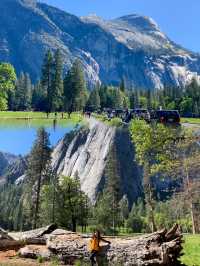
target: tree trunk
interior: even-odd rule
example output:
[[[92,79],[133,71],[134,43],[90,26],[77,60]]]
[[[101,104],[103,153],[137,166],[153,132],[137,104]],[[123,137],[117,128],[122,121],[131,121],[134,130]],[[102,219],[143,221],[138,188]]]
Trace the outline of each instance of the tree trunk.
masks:
[[[114,237],[107,238],[111,243],[111,245],[101,243],[101,250],[98,254],[98,261],[103,261],[109,263],[105,265],[110,265],[114,266],[118,265],[137,266],[157,266],[161,265],[166,266],[176,266],[181,264],[178,260],[182,250],[181,243],[181,236],[178,225],[176,225],[169,231],[164,229],[155,233],[137,238],[133,237],[121,238]],[[65,265],[74,265],[74,261],[81,260],[83,264],[88,263],[90,254],[88,251],[88,245],[90,238],[83,235],[66,232],[66,234],[60,235],[55,233],[55,237],[51,234],[47,243],[48,248],[53,254],[57,254]]]
[[[76,218],[74,217],[72,217],[72,231],[75,232],[76,232]]]
[[[39,208],[40,195],[41,185],[41,174],[38,180],[37,188],[36,197],[35,210],[34,214],[33,229],[36,229],[37,227],[38,218]]]

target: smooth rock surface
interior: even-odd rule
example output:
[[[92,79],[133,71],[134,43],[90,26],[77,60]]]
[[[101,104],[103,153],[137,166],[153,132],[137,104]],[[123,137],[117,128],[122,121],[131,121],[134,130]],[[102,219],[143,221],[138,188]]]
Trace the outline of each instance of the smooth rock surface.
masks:
[[[135,160],[135,152],[127,128],[118,128],[109,126],[92,118],[88,120],[88,125],[85,126],[73,133],[67,134],[58,144],[55,148],[52,155],[52,165],[59,175],[71,176],[72,177],[77,175],[80,179],[82,189],[89,197],[93,203],[94,203],[99,192],[103,190],[106,181],[109,177],[109,172],[106,168],[110,162],[110,157],[109,157],[112,147],[115,146],[117,153],[117,162],[112,162],[114,167],[118,170],[118,175],[120,176],[121,184],[121,197],[126,195],[131,206],[134,201],[142,194],[141,171]]]

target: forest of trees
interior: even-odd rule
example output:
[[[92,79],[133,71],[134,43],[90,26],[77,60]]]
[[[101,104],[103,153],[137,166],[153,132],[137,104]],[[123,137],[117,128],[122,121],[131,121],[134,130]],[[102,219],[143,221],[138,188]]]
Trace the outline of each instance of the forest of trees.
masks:
[[[118,175],[116,150],[114,144],[111,151],[107,171],[110,177],[106,180],[104,190],[98,195],[97,203],[93,206],[85,193],[81,191],[80,181],[78,175],[74,177],[57,176],[51,167],[51,148],[48,135],[44,128],[38,129],[37,138],[28,157],[28,169],[26,173],[26,182],[20,185],[8,184],[0,188],[0,222],[2,227],[11,230],[25,230],[49,224],[54,222],[62,227],[75,231],[80,229],[84,230],[97,226],[104,231],[115,234],[121,231],[128,232],[151,232],[164,226],[169,227],[175,222],[180,222],[184,232],[200,232],[199,218],[196,210],[200,209],[200,204],[198,196],[200,184],[197,178],[199,174],[200,156],[192,135],[180,128],[166,127],[160,124],[147,124],[143,121],[133,121],[130,126],[130,131],[135,147],[138,164],[142,166],[144,175],[143,182],[144,196],[130,207],[127,197],[121,194],[120,179]],[[55,112],[59,111],[66,112],[70,115],[73,111],[81,111],[85,108],[96,110],[104,108],[136,108],[140,107],[152,109],[156,109],[161,106],[165,109],[178,109],[182,115],[200,117],[200,85],[194,80],[184,88],[176,88],[168,87],[158,90],[145,90],[133,88],[127,88],[123,77],[119,87],[97,84],[93,90],[88,90],[80,60],[75,60],[68,72],[64,76],[62,58],[59,50],[53,54],[49,50],[45,56],[41,71],[41,78],[36,84],[32,84],[30,77],[27,73],[21,73],[17,79],[13,66],[4,63],[0,64],[0,110],[22,111],[29,110],[49,112]],[[157,184],[166,178],[171,181],[181,181],[182,187],[172,191],[157,192]],[[167,196],[161,198],[159,193]]]
[[[23,111],[27,110],[50,112],[61,111],[70,113],[74,111],[82,111],[85,107],[93,110],[97,110],[105,108],[131,108],[129,109],[139,108],[158,109],[162,106],[163,109],[168,109],[179,110],[182,116],[193,117],[200,117],[200,86],[194,78],[191,83],[184,87],[174,87],[166,86],[162,89],[146,89],[131,87],[127,87],[123,77],[118,87],[115,87],[108,84],[97,84],[95,88],[90,89],[86,81],[80,60],[75,60],[67,73],[64,73],[64,68],[62,60],[62,56],[59,50],[54,53],[48,50],[44,58],[41,70],[41,78],[36,84],[32,84],[30,77],[27,73],[22,73],[16,78],[15,70],[10,64],[0,63],[0,110],[4,110]]]
[[[11,230],[25,230],[42,226],[52,223],[56,223],[61,227],[72,231],[83,230],[91,230],[96,227],[109,234],[126,233],[134,232],[139,233],[152,232],[165,226],[169,229],[176,221],[181,225],[183,232],[200,233],[199,214],[200,203],[199,199],[200,183],[198,179],[200,162],[199,149],[194,138],[189,131],[180,128],[166,127],[161,124],[150,125],[141,120],[135,120],[131,123],[130,130],[136,150],[136,159],[143,168],[143,196],[131,206],[126,196],[121,193],[121,181],[118,175],[120,166],[118,161],[116,148],[114,143],[109,156],[109,161],[106,171],[109,175],[106,179],[104,190],[99,193],[96,203],[92,205],[86,194],[82,191],[78,174],[73,177],[58,176],[51,167],[51,151],[48,134],[43,128],[39,129],[28,160],[25,182],[20,185],[8,184],[0,188],[0,222],[2,227]],[[165,187],[164,191],[157,185],[166,179],[171,182],[178,181],[182,186]]]

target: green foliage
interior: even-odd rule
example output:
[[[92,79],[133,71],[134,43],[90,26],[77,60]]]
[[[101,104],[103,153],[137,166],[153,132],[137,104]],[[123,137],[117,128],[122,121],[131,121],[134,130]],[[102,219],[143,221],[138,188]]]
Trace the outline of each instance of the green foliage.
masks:
[[[182,132],[179,128],[167,127],[165,125],[156,123],[154,124],[148,124],[142,120],[133,120],[130,126],[130,130],[133,142],[135,144],[136,152],[136,156],[139,164],[145,167],[145,165],[149,167],[149,175],[153,175],[160,171],[165,172],[173,167],[173,160],[172,156],[173,156],[172,152],[176,147],[175,143],[177,139],[181,136]]]
[[[21,199],[22,191],[23,191],[21,186],[15,186],[11,184],[8,184],[8,185],[0,187],[0,223],[3,228],[13,230],[20,230],[22,227],[23,222],[22,203]]]
[[[45,262],[45,259],[42,257],[40,255],[37,259],[37,262],[41,264],[41,263]]]
[[[200,266],[200,259],[199,255],[200,251],[200,236],[198,235],[187,235],[184,237],[183,250],[183,255],[180,260],[183,264],[183,265],[192,266]]]
[[[92,90],[90,94],[89,98],[86,105],[86,108],[89,108],[87,107],[94,109],[92,110],[97,110],[101,107],[100,104],[100,100],[99,89],[97,88],[93,90]]]
[[[7,63],[0,63],[0,110],[6,110],[7,108],[7,102],[8,92],[14,89],[14,86],[16,78],[15,70],[14,70],[13,66]]]
[[[28,168],[26,174],[28,178],[27,191],[27,195],[28,197],[32,197],[32,201],[30,205],[32,216],[33,214],[33,228],[37,228],[39,221],[39,215],[40,201],[42,185],[50,178],[51,173],[51,169],[50,165],[51,161],[51,151],[48,132],[46,132],[44,128],[40,128],[37,133],[37,137],[34,143],[30,154],[28,158]]]
[[[94,211],[94,214],[96,218],[97,225],[107,232],[111,232],[115,233],[116,232],[116,228],[122,223],[120,207],[120,201],[122,197],[120,174],[120,166],[119,161],[117,157],[117,150],[116,143],[113,143],[109,156],[108,163],[105,170],[106,183],[105,186],[103,193],[97,203],[96,207]]]
[[[89,201],[87,196],[81,191],[80,186],[80,182],[77,177],[73,178],[62,176],[58,179],[55,175],[54,179],[51,179],[51,182],[44,186],[43,185],[42,193],[41,208],[41,212],[43,219],[43,225],[48,224],[52,222],[55,222],[62,227],[66,228],[73,231],[77,231],[77,225],[82,225],[82,229],[87,223],[88,214],[89,210]]]
[[[134,204],[133,205],[131,211],[126,222],[126,226],[127,226],[129,232],[134,233],[141,233],[147,231],[149,231],[146,219],[147,212],[146,211],[144,203],[142,199],[140,199]]]
[[[82,260],[78,260],[74,262],[76,263],[73,265],[78,266],[89,266],[90,264],[86,262],[85,262]]]
[[[15,89],[16,90],[10,91],[8,101],[9,105],[9,109],[14,110],[22,111],[31,109],[32,91],[32,86],[30,78],[28,74],[21,73],[19,77],[16,82]]]
[[[75,60],[71,68],[68,72],[64,80],[64,101],[65,109],[69,114],[73,111],[78,111],[83,110],[84,107],[86,103],[88,97],[87,92],[86,85],[84,77],[84,74],[81,66],[81,62],[79,60]]]
[[[149,220],[152,225],[152,231],[156,231],[156,226],[154,214],[155,201],[154,196],[154,184],[152,181],[152,176],[160,178],[164,176],[164,175],[168,175],[170,170],[174,168],[174,152],[176,149],[176,139],[179,137],[180,133],[179,129],[163,126],[165,125],[154,123],[156,124],[148,124],[144,121],[138,120],[133,120],[130,127],[130,130],[133,142],[135,146],[136,153],[136,157],[139,164],[143,166],[143,182],[145,195],[145,199],[147,204]]]

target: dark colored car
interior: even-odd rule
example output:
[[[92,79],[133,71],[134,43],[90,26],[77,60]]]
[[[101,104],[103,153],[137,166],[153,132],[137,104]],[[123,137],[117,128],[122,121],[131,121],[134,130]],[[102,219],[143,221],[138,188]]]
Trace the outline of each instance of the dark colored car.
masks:
[[[178,111],[179,110],[158,110],[160,111],[155,111],[155,114],[153,119],[154,119],[159,122],[162,123],[180,123],[180,115]]]

